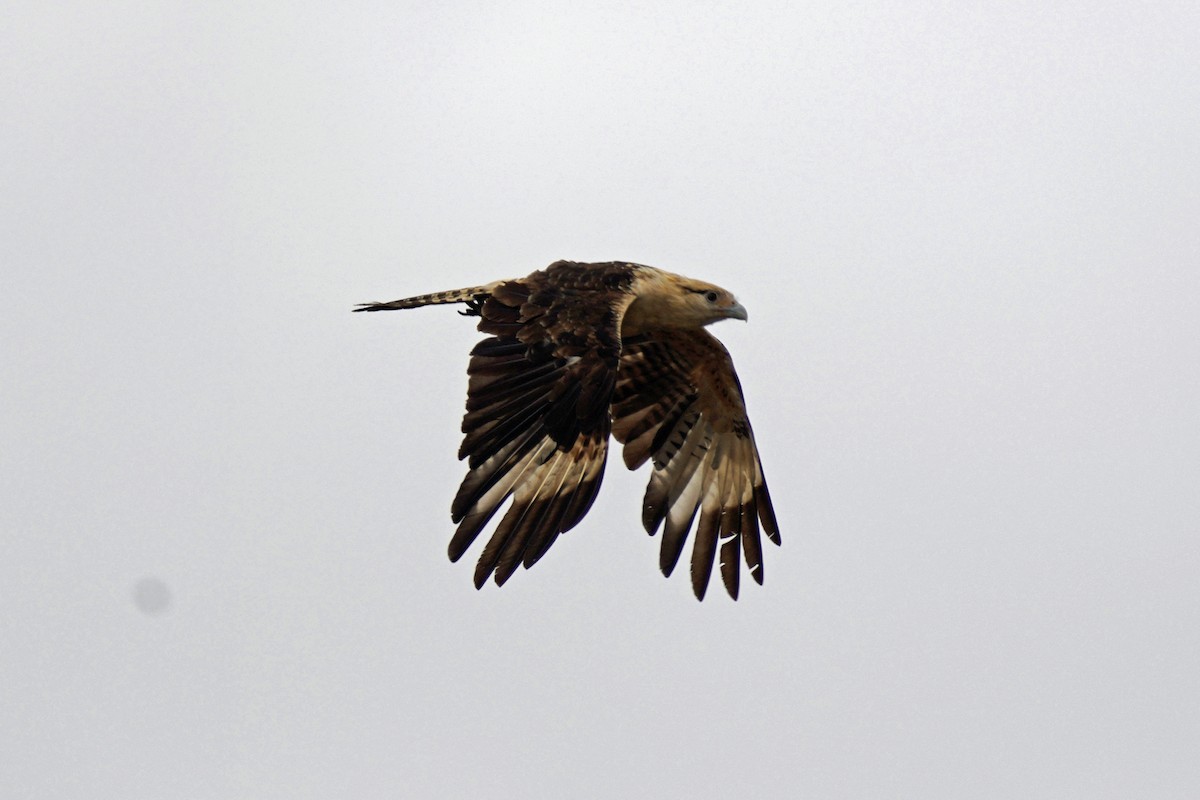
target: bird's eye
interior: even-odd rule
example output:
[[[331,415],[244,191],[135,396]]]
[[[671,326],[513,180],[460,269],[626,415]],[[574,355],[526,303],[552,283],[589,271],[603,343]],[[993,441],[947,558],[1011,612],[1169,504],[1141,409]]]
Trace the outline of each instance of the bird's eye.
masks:
[[[714,291],[709,291],[705,293],[706,300],[711,303],[715,303],[718,299],[718,294]]]

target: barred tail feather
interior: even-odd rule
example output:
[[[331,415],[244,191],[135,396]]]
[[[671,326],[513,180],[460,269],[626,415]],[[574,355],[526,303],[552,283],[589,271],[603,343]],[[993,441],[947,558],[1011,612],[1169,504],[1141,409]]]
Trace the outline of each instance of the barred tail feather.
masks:
[[[486,285],[439,292],[411,297],[388,302],[374,302],[358,304],[354,312],[410,309],[429,305],[458,303],[477,304],[493,292],[500,282],[498,281]]]

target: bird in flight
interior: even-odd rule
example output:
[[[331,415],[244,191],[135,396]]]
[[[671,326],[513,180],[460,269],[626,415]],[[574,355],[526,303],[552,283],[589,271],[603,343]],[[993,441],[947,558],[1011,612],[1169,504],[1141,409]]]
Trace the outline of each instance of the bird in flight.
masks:
[[[627,468],[636,469],[650,459],[653,467],[641,510],[644,527],[653,536],[661,526],[660,569],[668,577],[677,565],[698,512],[691,558],[691,581],[696,598],[703,600],[718,552],[722,579],[730,596],[737,599],[742,556],[753,580],[763,584],[761,531],[778,546],[781,540],[739,383],[729,353],[704,327],[722,319],[747,319],[747,312],[729,292],[717,286],[646,266],[624,262],[582,263],[559,261],[526,277],[387,302],[361,304],[355,311],[400,310],[438,304],[466,304],[464,315],[479,317],[478,329],[487,336],[470,351],[467,403],[458,458],[468,460],[468,471],[452,503],[451,517],[458,526],[448,546],[451,561],[460,559],[506,500],[514,499],[479,556],[473,578],[477,589],[491,576],[502,586],[521,564],[528,569],[542,557],[560,534],[577,525],[595,500],[603,476],[610,433],[621,443]]]

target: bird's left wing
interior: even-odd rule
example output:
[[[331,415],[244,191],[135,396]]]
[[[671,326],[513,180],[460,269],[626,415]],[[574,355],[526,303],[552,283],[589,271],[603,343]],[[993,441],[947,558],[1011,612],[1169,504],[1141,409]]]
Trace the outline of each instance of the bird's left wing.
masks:
[[[718,547],[723,582],[730,595],[737,599],[741,554],[755,582],[763,583],[760,526],[771,541],[780,544],[778,527],[763,475],[762,466],[746,412],[741,388],[728,352],[711,334],[702,329],[664,331],[625,339],[613,402],[613,435],[624,444],[624,462],[632,470],[652,458],[653,470],[643,503],[643,524],[652,536],[665,521],[659,567],[669,576],[677,563],[699,510],[691,567],[692,585],[697,598],[704,599]]]
[[[527,568],[540,559],[559,535],[577,524],[591,506],[602,480],[611,423],[609,411],[620,355],[620,320],[632,298],[630,265],[557,263],[524,279],[499,283],[475,310],[480,315],[479,330],[492,335],[473,348],[469,365],[469,389],[459,457],[468,459],[469,470],[452,504],[452,520],[459,524],[448,549],[451,560],[458,561],[499,508],[511,496],[513,501],[479,557],[474,578],[477,589],[492,575],[502,585],[522,563]]]

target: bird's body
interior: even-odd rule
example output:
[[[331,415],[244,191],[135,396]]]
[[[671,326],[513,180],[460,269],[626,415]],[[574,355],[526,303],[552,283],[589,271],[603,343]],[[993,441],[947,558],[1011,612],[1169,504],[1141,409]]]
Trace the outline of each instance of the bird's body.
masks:
[[[703,327],[724,318],[747,319],[746,311],[722,288],[653,268],[624,262],[588,264],[561,261],[523,278],[381,303],[362,304],[356,311],[404,309],[436,304],[465,303],[486,337],[471,352],[467,406],[459,457],[468,459],[468,472],[452,504],[452,520],[459,524],[448,548],[451,560],[458,561],[507,498],[514,499],[480,556],[474,576],[477,588],[491,575],[502,585],[520,565],[533,566],[561,533],[575,526],[590,507],[601,484],[610,432],[624,447],[624,460],[631,470],[652,459],[653,471],[643,505],[643,523],[651,535],[664,526],[659,567],[669,576],[678,560],[698,511],[691,567],[693,590],[702,600],[719,548],[722,578],[729,593],[736,599],[742,555],[754,580],[763,582],[760,528],[778,545],[778,530],[737,378],[727,350]]]

